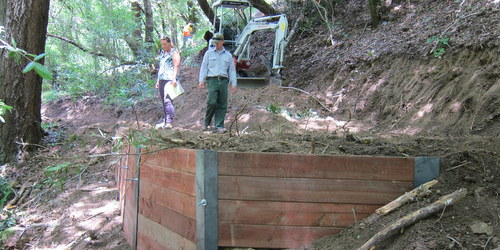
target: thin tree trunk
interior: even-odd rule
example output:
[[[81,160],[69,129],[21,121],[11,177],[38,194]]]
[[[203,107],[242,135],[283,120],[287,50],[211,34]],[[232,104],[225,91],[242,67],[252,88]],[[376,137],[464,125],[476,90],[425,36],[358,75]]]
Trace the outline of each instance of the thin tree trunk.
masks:
[[[211,7],[207,0],[197,0],[198,3],[200,7],[205,15],[209,20],[213,25],[214,16],[214,12]]]
[[[141,18],[142,14],[140,4],[136,1],[132,1],[131,4],[131,9],[135,16],[136,28],[131,34],[124,38],[125,42],[127,43],[135,57],[136,58],[140,57],[142,48],[142,28],[141,30],[142,25]]]
[[[6,162],[15,161],[20,154],[34,149],[34,144],[39,144],[42,138],[41,121],[41,100],[42,78],[33,71],[23,75],[22,70],[29,61],[24,61],[20,64],[13,60],[8,58],[8,51],[2,50],[0,54],[0,98],[8,105],[13,107],[12,112],[7,112],[4,116],[6,122],[0,124],[0,165]],[[0,19],[6,30],[5,41],[15,40],[17,47],[34,54],[40,54],[44,52],[45,47],[50,0],[2,0],[0,15]],[[18,143],[26,143],[27,146],[22,146]],[[38,62],[43,63],[43,59]]]
[[[145,42],[148,43],[152,43],[154,42],[153,35],[154,28],[153,21],[153,12],[151,2],[148,0],[144,0],[145,19]]]

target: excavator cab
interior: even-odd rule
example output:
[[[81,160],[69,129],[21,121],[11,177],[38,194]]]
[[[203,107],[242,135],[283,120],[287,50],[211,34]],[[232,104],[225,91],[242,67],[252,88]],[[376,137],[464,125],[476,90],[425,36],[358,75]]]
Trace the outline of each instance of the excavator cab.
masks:
[[[219,32],[224,35],[224,47],[232,53],[236,48],[236,41],[238,36],[249,21],[252,13],[251,3],[246,0],[220,0],[213,3],[214,17],[214,21],[213,19],[214,26],[213,28],[214,34]]]
[[[284,49],[287,43],[285,39],[288,29],[288,24],[285,15],[268,16],[253,18],[252,12],[256,12],[249,1],[245,0],[218,0],[213,5],[214,14],[213,27],[214,34],[220,31],[224,36],[224,45],[225,49],[231,52],[235,58],[236,65],[236,69],[238,73],[238,88],[250,88],[261,87],[265,85],[270,81],[276,83],[281,83],[280,70],[283,68],[282,63]],[[262,54],[260,57],[264,62],[268,70],[268,75],[255,77],[248,71],[251,66],[250,50],[252,46],[251,41],[251,34],[259,30],[274,30],[276,35],[273,51],[272,60],[267,60]]]

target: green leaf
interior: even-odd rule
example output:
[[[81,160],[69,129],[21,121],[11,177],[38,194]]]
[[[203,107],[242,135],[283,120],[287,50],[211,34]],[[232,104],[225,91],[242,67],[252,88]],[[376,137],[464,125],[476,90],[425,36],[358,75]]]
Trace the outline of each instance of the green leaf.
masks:
[[[14,38],[11,38],[11,43],[13,47],[17,47],[17,43],[15,42]]]
[[[53,80],[53,76],[52,75],[45,66],[37,62],[35,62],[35,64],[34,68],[37,73],[44,79],[49,80]]]
[[[449,40],[449,38],[442,38],[439,40],[443,45],[447,45]]]
[[[37,61],[41,59],[45,56],[45,53],[43,53],[39,55],[34,58],[34,61]]]
[[[71,163],[70,162],[66,162],[55,166],[49,166],[45,168],[45,171],[48,172],[58,171],[67,167],[70,166]]]
[[[22,54],[24,55],[28,54],[25,50],[18,48],[16,48],[16,52],[17,51]]]
[[[31,62],[27,64],[25,68],[24,68],[22,72],[25,73],[26,73],[32,70],[35,66],[35,62]]]
[[[11,59],[15,57],[16,55],[16,51],[13,51],[11,50],[8,55],[8,58]],[[7,49],[9,49],[8,47]]]

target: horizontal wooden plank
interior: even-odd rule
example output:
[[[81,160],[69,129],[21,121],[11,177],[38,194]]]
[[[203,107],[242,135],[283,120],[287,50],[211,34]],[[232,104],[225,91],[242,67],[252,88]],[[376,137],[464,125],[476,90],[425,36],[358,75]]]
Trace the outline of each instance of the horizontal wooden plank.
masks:
[[[142,155],[141,160],[141,164],[144,163],[164,168],[168,168],[191,173],[196,173],[196,150],[175,148],[170,149],[158,151],[153,153],[146,153]],[[147,152],[145,148],[142,153]]]
[[[180,192],[188,194],[192,196],[196,196],[195,189],[195,174],[176,170],[172,169],[163,168],[151,165],[147,163],[143,163],[141,166],[140,175],[140,181],[147,181],[160,186]]]
[[[139,213],[173,232],[174,232],[185,238],[194,242],[195,241],[196,227],[196,221],[193,219],[180,214],[158,204],[144,198],[140,198],[139,205]]]
[[[346,227],[366,217],[375,211],[380,205],[342,204],[312,203],[279,202],[257,201],[219,200],[219,223],[246,224],[271,225],[298,226],[325,226]]]
[[[239,224],[225,224],[219,223],[219,246],[230,247],[241,247],[264,248],[297,248],[308,244],[315,240],[327,235],[337,234],[342,228],[328,227],[302,227],[280,226],[243,225]]]
[[[218,176],[219,184],[218,195],[219,199],[240,200],[256,200],[306,202],[337,203],[374,204],[386,204],[412,188],[412,182],[371,181],[361,180],[342,180],[287,178],[256,177]]]
[[[144,181],[140,181],[140,194],[139,196],[149,200],[174,211],[181,214],[194,219],[196,218],[196,201],[195,197],[187,194],[178,192],[174,190],[169,189]]]
[[[176,250],[174,249],[168,249],[155,240],[150,238],[149,236],[144,234],[140,232],[138,232],[138,237],[137,249],[140,250]]]
[[[163,227],[159,224],[139,214],[138,223],[138,234],[146,235],[150,240],[155,241],[155,245],[159,245],[163,247],[160,249],[171,249],[175,250],[180,249],[190,250],[191,249],[195,250],[197,246],[193,242]],[[139,243],[145,244],[145,242],[138,242],[138,249],[139,247]],[[145,239],[145,237],[142,238]]]
[[[358,156],[329,156],[315,155],[293,154],[257,153],[227,152],[219,152],[219,175],[250,176],[271,176],[282,177],[305,178],[349,179],[382,180],[413,181],[414,163],[412,158],[384,157]]]

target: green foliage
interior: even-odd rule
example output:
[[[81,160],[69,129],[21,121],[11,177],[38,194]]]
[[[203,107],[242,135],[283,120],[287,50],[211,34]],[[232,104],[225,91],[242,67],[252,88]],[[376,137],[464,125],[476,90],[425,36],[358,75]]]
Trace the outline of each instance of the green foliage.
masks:
[[[435,45],[431,52],[432,52],[433,56],[437,58],[441,58],[446,52],[445,46],[449,46],[449,38],[444,38],[433,36],[426,40],[426,43],[432,44],[436,44]]]
[[[47,123],[43,122],[41,125],[42,129],[46,130],[50,130],[57,126],[57,123],[53,122]]]
[[[130,106],[137,102],[148,101],[156,97],[155,80],[151,72],[151,65],[159,48],[159,37],[166,35],[172,38],[176,47],[180,48],[183,63],[190,65],[194,63],[199,50],[207,44],[203,37],[205,31],[211,26],[196,4],[189,4],[188,0],[168,1],[152,1],[154,29],[153,35],[154,43],[150,44],[144,41],[144,29],[145,17],[136,18],[129,1],[115,0],[82,0],[80,1],[53,1],[50,6],[51,18],[49,19],[48,32],[66,40],[49,36],[46,45],[46,64],[54,76],[52,81],[45,81],[43,86],[42,101],[49,102],[67,96],[77,99],[87,95],[96,95],[101,97],[109,104],[117,104],[121,106]],[[188,22],[195,23],[196,30],[192,45],[181,47],[182,41],[182,27]],[[26,69],[37,70],[36,64],[32,63]],[[142,38],[136,36],[134,32],[142,30]],[[133,46],[140,49],[134,51]],[[142,0],[137,3],[142,4]]]
[[[0,244],[2,244],[3,245],[6,240],[10,238],[10,236],[14,235],[15,234],[15,230],[9,229],[10,228],[16,224],[16,220],[15,219],[10,212],[8,212],[8,216],[4,219],[1,219],[0,222]]]
[[[22,72],[27,73],[34,69],[36,73],[40,75],[44,79],[52,81],[53,77],[49,70],[43,65],[38,62],[41,58],[45,57],[45,53],[38,55],[31,54],[20,48],[17,48],[17,44],[12,37],[10,44],[2,39],[0,39],[0,49],[5,49],[9,51],[8,57],[15,60],[20,64],[23,57],[29,61],[30,61],[25,67]],[[4,27],[0,25],[0,34],[5,32]]]
[[[75,173],[74,169],[79,169],[79,167],[70,162],[66,162],[53,166],[48,166],[44,168],[45,172],[46,178],[43,182],[43,186],[48,185],[49,187],[54,185],[59,187],[62,192],[65,183],[68,179],[67,175],[73,174]],[[80,172],[81,170],[77,171]]]
[[[12,110],[12,106],[6,105],[1,99],[0,101],[0,122],[3,123],[5,122],[4,118],[2,117],[7,111],[11,111]]]
[[[277,114],[281,112],[282,110],[282,106],[279,104],[277,104],[269,103],[266,108],[266,110],[274,114]]]
[[[304,17],[298,27],[298,29],[299,33],[312,34],[316,31],[317,27],[322,25],[322,20],[319,13],[312,3],[313,2],[307,1],[306,6],[304,12]],[[300,5],[294,4],[293,3],[292,8],[302,8],[302,6]],[[293,6],[293,5],[297,5],[298,6]]]
[[[0,176],[0,211],[4,211],[3,210],[5,203],[10,196],[10,195],[13,191],[12,187],[11,186],[7,181],[5,178]]]
[[[16,224],[16,221],[11,212],[7,210],[4,210],[5,203],[10,197],[13,192],[12,188],[5,178],[0,176],[0,209],[1,213],[0,222],[0,245],[11,236],[15,232],[12,230],[6,230]]]
[[[6,240],[16,232],[10,228],[14,226],[17,223],[13,213],[7,210],[6,210],[2,212],[2,215],[0,221],[0,244],[3,245]]]
[[[198,59],[197,56],[200,50],[202,50],[205,46],[206,48],[206,43],[202,43],[202,44],[190,46],[186,46],[182,48],[182,50],[180,54],[181,58],[185,58],[184,60],[184,64],[190,66],[198,66],[197,63]]]
[[[156,89],[155,87],[156,81],[150,78],[148,79],[143,78],[142,75],[137,72],[133,73],[133,69],[124,73],[123,75],[116,77],[114,81],[117,84],[111,84],[107,86],[108,90],[103,88],[103,92],[109,93],[108,94],[105,100],[105,104],[114,104],[120,107],[132,107],[136,103],[142,100],[150,100],[156,98]]]
[[[113,145],[111,149],[111,152],[116,153],[120,151],[125,147],[126,143],[126,139],[122,137],[113,137]]]
[[[45,172],[47,173],[54,172],[60,172],[62,170],[67,170],[67,167],[71,166],[71,163],[69,162],[64,162],[66,163],[59,164],[55,166],[48,166],[45,168]]]
[[[55,89],[47,89],[49,90],[42,91],[42,99],[44,103],[48,103],[53,102],[60,99],[64,94],[59,91]]]

